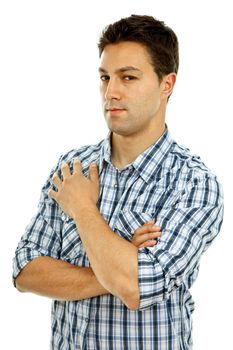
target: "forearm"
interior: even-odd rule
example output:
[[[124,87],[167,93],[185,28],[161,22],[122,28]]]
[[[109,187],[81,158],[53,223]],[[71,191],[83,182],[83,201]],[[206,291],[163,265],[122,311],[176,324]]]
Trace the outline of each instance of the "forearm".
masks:
[[[109,293],[98,281],[94,274],[92,269],[88,267],[81,267],[75,266],[67,262],[49,257],[39,257],[28,263],[18,276],[16,280],[16,286],[19,291],[26,292],[30,292],[54,299],[67,301],[84,299]]]
[[[112,294],[120,298],[129,308],[136,309],[139,303],[138,272],[138,249],[131,243],[120,237],[110,229],[110,228],[104,220],[95,206],[90,206],[85,209],[83,208],[79,211],[77,213],[75,220],[78,230],[92,267],[95,274],[100,283]]]

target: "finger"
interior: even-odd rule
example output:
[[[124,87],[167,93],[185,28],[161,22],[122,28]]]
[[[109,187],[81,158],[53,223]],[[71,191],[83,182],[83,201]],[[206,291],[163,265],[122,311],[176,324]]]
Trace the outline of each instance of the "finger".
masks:
[[[99,182],[99,177],[98,168],[96,163],[92,163],[89,168],[89,179],[94,182],[97,183]]]
[[[137,245],[141,245],[141,244],[150,240],[153,239],[160,237],[161,237],[162,234],[160,230],[159,232],[151,232],[136,236],[135,238],[134,236],[134,241]]]
[[[77,157],[76,157],[73,162],[73,173],[82,173],[82,164],[79,158]]]
[[[56,172],[55,172],[52,178],[53,184],[59,189],[62,184],[62,180],[61,180]]]
[[[153,247],[154,246],[157,244],[157,240],[151,240],[147,241],[140,245],[139,248]]]
[[[69,165],[64,161],[63,161],[61,166],[61,170],[63,177],[63,178],[67,178],[71,176]]]
[[[148,224],[146,225],[145,223],[144,225],[135,230],[135,234],[139,234],[148,233],[148,231],[157,232],[161,231],[161,228],[159,226]]]
[[[151,231],[156,232],[161,232],[161,227],[159,226],[153,225],[150,229]]]
[[[49,189],[48,192],[49,197],[53,198],[55,201],[57,197],[57,192],[51,189]]]

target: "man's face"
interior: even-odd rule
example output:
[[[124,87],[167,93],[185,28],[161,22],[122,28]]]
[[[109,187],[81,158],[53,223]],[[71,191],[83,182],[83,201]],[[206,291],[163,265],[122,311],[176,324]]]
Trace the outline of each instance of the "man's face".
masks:
[[[149,55],[143,45],[133,42],[123,42],[116,44],[111,44],[106,46],[101,56],[101,64],[99,69],[101,82],[100,88],[104,115],[109,129],[116,134],[126,136],[145,132],[158,124],[162,120],[161,116],[162,112],[161,103],[164,99],[162,93],[162,88],[160,83],[151,63]]]

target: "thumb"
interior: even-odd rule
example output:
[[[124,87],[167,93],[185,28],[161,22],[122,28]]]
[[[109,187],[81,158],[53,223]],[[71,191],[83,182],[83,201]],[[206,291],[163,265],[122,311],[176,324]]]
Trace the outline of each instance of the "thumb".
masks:
[[[97,182],[98,184],[99,180],[99,177],[98,168],[96,163],[92,163],[89,168],[89,179],[93,182]]]

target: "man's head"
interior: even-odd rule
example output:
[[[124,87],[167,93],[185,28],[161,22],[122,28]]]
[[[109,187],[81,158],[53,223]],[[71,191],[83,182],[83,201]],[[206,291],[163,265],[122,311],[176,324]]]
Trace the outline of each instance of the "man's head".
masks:
[[[164,130],[165,113],[167,101],[172,92],[176,79],[176,73],[178,69],[178,44],[175,34],[161,22],[156,20],[152,17],[146,16],[133,16],[123,19],[113,24],[110,24],[104,31],[99,42],[99,48],[101,61],[101,65],[99,69],[101,82],[100,88],[103,105],[103,109],[108,127],[113,133],[124,136],[141,135],[142,137],[150,135],[153,139],[153,132]]]
[[[100,57],[106,45],[115,44],[126,41],[130,41],[140,43],[146,48],[150,56],[151,62],[160,81],[163,76],[173,72],[177,74],[179,65],[179,59],[178,40],[176,34],[167,26],[161,21],[157,20],[151,16],[130,15],[132,16],[122,19],[114,23],[107,26],[104,30],[98,44]]]

